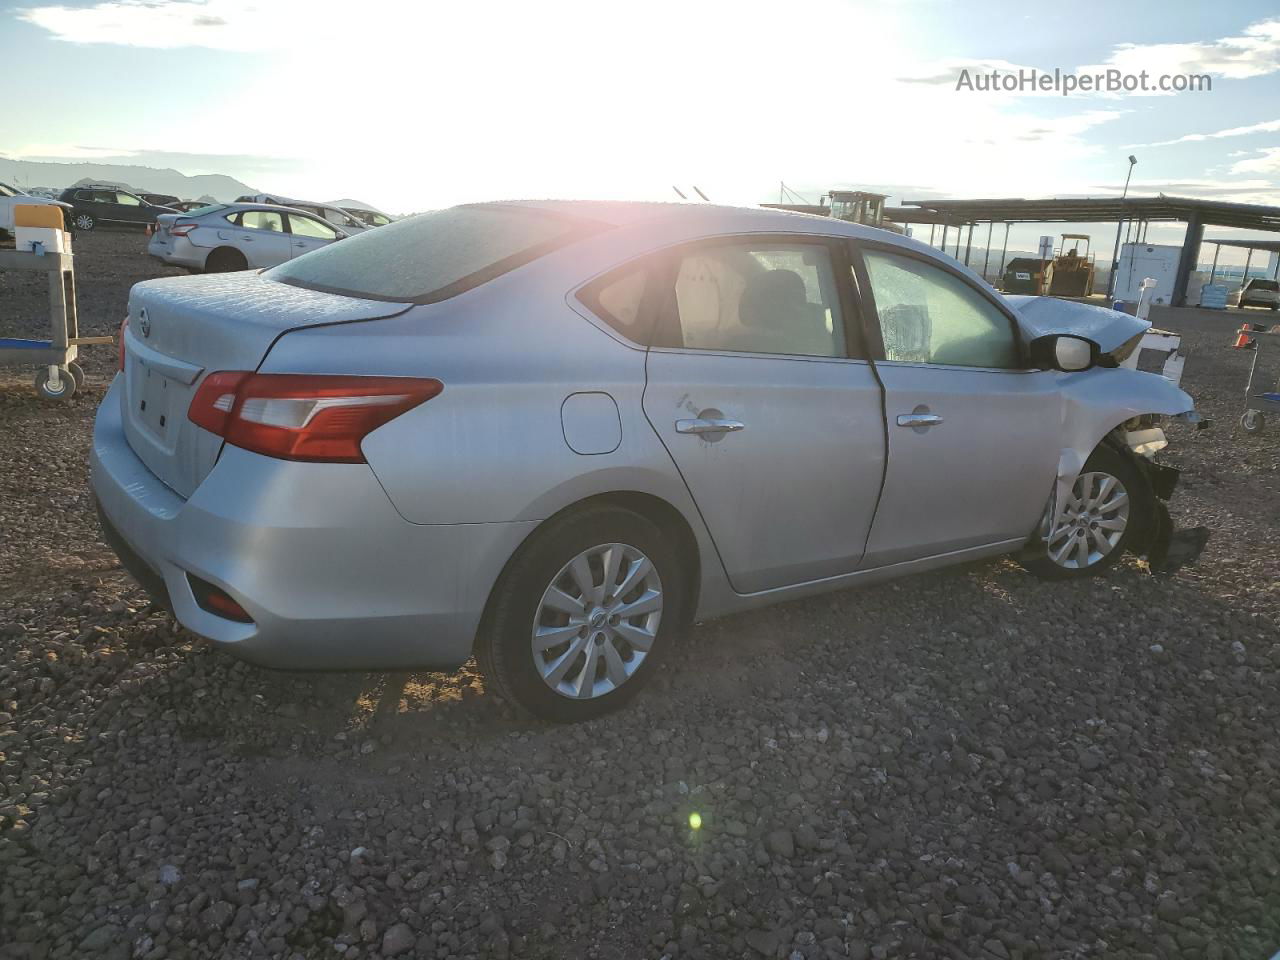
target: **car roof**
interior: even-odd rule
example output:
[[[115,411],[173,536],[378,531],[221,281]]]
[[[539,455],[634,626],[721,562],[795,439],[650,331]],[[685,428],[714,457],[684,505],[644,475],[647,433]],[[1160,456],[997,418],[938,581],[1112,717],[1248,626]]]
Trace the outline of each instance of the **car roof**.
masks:
[[[601,222],[620,227],[653,222],[683,222],[701,228],[716,226],[726,231],[763,232],[773,230],[784,233],[796,230],[886,240],[899,237],[886,231],[829,217],[777,209],[690,202],[566,200],[531,200],[494,201],[495,206],[516,206]],[[486,206],[491,204],[474,204],[470,206]],[[818,225],[826,229],[815,230]]]
[[[261,210],[298,213],[310,217],[314,216],[308,212],[284,205],[246,202],[235,202],[237,203],[216,204],[220,210],[229,210],[236,212],[251,210]],[[215,204],[209,204],[206,206],[215,206]]]

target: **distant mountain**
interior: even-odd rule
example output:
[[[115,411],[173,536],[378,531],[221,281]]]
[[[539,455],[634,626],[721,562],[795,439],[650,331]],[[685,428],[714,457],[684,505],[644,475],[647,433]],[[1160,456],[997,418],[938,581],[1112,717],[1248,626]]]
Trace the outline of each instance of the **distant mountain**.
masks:
[[[257,193],[257,189],[229,176],[214,174],[188,176],[173,169],[161,169],[142,166],[85,162],[47,162],[16,160],[0,157],[0,180],[21,188],[32,186],[62,188],[84,181],[116,184],[130,190],[174,195],[184,199],[211,197],[219,201],[232,201],[238,196]]]

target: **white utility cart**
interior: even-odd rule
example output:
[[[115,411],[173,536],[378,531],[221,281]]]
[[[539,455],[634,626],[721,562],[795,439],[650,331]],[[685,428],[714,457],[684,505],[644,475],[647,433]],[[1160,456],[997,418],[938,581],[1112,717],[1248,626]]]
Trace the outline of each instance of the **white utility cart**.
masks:
[[[79,337],[77,318],[73,256],[70,252],[38,252],[18,250],[0,250],[0,271],[35,271],[48,273],[51,335],[49,339],[0,338],[0,364],[36,367],[34,382],[38,394],[45,399],[68,400],[84,385],[84,374],[76,360],[80,346],[113,343],[113,337]]]

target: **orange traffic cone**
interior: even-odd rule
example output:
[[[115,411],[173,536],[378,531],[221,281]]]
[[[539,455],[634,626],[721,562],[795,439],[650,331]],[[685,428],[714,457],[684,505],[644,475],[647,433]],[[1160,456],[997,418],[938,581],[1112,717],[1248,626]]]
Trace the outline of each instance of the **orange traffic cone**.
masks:
[[[1246,349],[1253,346],[1254,342],[1249,335],[1250,327],[1249,323],[1243,323],[1239,330],[1237,337],[1232,346],[1237,349]]]

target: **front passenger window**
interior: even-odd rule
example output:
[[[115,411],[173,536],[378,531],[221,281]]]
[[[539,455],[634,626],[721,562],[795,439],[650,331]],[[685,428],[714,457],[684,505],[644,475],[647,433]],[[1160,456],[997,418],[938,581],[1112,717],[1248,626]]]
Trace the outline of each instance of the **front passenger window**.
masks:
[[[885,359],[891,361],[1008,369],[1020,368],[1018,345],[1011,322],[1002,312],[960,278],[913,257],[867,249],[863,256],[872,289],[884,343]]]
[[[337,233],[332,227],[311,218],[294,214],[290,216],[291,231],[294,235],[325,240],[333,240],[337,238]]]

